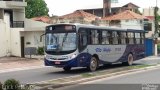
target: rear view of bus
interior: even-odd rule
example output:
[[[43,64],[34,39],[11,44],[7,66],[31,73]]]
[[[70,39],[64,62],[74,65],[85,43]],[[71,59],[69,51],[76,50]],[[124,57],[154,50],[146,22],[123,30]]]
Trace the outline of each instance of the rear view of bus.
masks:
[[[59,25],[51,25],[46,27],[45,38],[45,65],[48,66],[63,67],[63,69],[67,71],[71,69],[71,67],[75,66],[74,62],[75,63],[76,63],[74,59],[77,54],[77,39],[76,30],[76,26],[72,25],[70,25],[64,24],[66,25],[61,24]]]

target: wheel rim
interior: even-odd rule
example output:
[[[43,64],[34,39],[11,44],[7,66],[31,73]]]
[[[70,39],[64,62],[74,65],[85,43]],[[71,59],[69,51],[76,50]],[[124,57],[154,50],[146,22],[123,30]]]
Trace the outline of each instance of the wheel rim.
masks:
[[[131,65],[133,64],[133,58],[132,54],[129,54],[128,59],[128,64]]]
[[[96,58],[92,58],[90,63],[90,67],[91,71],[95,71],[97,67],[97,62]]]

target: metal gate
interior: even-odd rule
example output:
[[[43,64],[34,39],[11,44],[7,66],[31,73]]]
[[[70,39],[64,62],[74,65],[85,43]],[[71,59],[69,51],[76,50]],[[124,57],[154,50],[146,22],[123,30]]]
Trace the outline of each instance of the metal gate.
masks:
[[[154,54],[153,52],[154,50],[154,40],[152,39],[145,39],[145,52],[146,56],[150,56]]]

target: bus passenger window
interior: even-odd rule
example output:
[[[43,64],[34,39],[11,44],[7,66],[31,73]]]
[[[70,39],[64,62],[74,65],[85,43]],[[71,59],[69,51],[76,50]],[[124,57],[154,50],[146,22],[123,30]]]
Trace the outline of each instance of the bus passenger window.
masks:
[[[96,30],[91,30],[91,44],[99,44],[99,35],[100,33]]]
[[[117,32],[118,44],[122,44],[121,36],[121,32]]]
[[[142,33],[140,35],[141,40],[140,38],[140,43],[143,44],[144,44],[144,38],[145,36],[144,35],[146,34]]]
[[[126,44],[126,32],[121,32],[121,42],[122,44]]]
[[[109,44],[109,41],[107,37],[107,31],[102,31],[102,44]]]
[[[130,32],[128,32],[127,35],[128,35],[129,43],[130,44],[134,44],[134,33]]]
[[[107,36],[109,40],[109,44],[113,44],[112,31],[108,31],[108,32]]]
[[[135,33],[135,40],[136,44],[140,44],[140,40],[141,36],[140,38],[140,33]]]
[[[118,39],[117,32],[115,30],[112,34],[113,40],[113,44],[118,44]]]

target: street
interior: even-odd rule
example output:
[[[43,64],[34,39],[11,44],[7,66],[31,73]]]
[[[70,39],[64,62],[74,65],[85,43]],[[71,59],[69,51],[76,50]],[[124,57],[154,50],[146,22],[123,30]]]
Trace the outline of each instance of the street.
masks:
[[[24,84],[28,83],[32,83],[44,81],[54,79],[66,77],[71,76],[82,74],[88,72],[90,72],[85,68],[74,68],[69,72],[62,71],[64,70],[62,68],[48,67],[43,67],[41,68],[36,69],[24,70],[17,71],[2,73],[0,73],[0,81],[2,82],[8,79],[13,78],[20,81],[20,82]],[[99,71],[100,70],[112,69],[113,68],[126,67],[120,64],[118,64],[116,65],[109,66],[103,67],[99,67],[101,68],[97,70]]]
[[[106,78],[99,80],[92,81],[90,82],[86,82],[81,84],[65,87],[57,89],[59,90],[118,90],[116,89],[121,90],[160,90],[160,85],[158,87],[158,84],[160,84],[160,78],[159,79],[160,72],[160,68],[156,69],[143,72],[141,72],[129,75],[124,75],[120,77],[114,77],[114,76],[110,78]],[[141,89],[146,87],[152,88],[156,88],[154,89]]]
[[[20,81],[20,83],[24,84],[29,83],[33,83],[37,82],[46,81],[48,80],[61,78],[66,77],[77,75],[84,74],[82,73],[90,72],[85,68],[74,68],[69,72],[64,72],[62,68],[48,67],[41,67],[43,68],[33,69],[26,70],[14,71],[10,72],[0,73],[0,81],[3,82],[8,79],[13,78]],[[146,65],[150,64],[152,64],[150,65],[155,64],[160,62],[158,59],[152,60],[153,59],[149,60],[139,60],[134,62],[134,65],[144,64]],[[116,65],[111,65],[103,67],[101,67],[96,71],[100,71],[112,69],[127,67],[120,64],[114,64]],[[156,75],[160,75],[158,71],[156,74]],[[142,75],[141,79],[142,78],[147,75]],[[110,80],[113,82],[118,81],[116,80],[114,81]]]

